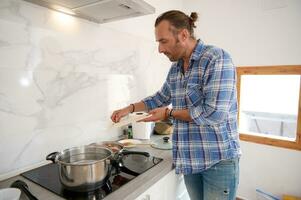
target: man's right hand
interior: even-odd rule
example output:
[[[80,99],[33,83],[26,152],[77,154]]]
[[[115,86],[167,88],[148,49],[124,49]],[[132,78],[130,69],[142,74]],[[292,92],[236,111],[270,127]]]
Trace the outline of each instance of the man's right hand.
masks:
[[[120,121],[121,118],[129,114],[132,110],[132,106],[127,106],[127,107],[114,111],[111,116],[111,120],[116,123]]]

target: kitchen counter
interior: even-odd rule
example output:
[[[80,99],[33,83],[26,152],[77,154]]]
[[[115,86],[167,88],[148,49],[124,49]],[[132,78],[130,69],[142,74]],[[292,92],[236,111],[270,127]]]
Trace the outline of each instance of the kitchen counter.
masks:
[[[163,161],[158,164],[152,168],[140,175],[135,178],[117,190],[105,197],[104,200],[114,200],[118,199],[123,200],[132,200],[136,198],[145,191],[151,186],[153,185],[172,170],[172,154],[171,150],[161,150],[152,148],[150,145],[138,145],[130,150],[138,150],[145,151],[149,152],[152,156],[163,158]],[[6,180],[0,182],[0,188],[9,187],[11,183],[12,183],[16,180],[21,180],[25,181],[28,185],[29,189],[38,199],[43,200],[62,200],[63,198],[49,191],[19,175]],[[164,137],[155,135],[150,140],[156,140]],[[27,200],[27,198],[23,193],[20,200]],[[144,141],[144,143],[148,143],[151,141]]]

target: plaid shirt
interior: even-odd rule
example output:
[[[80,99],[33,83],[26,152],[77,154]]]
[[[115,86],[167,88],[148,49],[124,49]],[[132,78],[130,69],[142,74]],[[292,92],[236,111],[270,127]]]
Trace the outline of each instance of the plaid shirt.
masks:
[[[167,78],[160,91],[149,97],[142,100],[149,110],[171,104],[174,110],[188,109],[192,120],[191,122],[175,119],[174,122],[174,131],[172,136],[173,146],[173,163],[176,169],[176,173],[190,174],[200,172],[223,160],[235,158],[240,156],[240,151],[239,138],[237,130],[237,107],[236,84],[236,71],[229,54],[221,49],[213,46],[205,45],[200,39],[191,56],[188,70],[183,74],[183,60],[173,63],[169,72]]]

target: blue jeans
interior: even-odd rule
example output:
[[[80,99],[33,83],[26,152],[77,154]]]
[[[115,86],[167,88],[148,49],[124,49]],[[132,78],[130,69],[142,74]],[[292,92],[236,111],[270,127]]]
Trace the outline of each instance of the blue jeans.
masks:
[[[184,179],[187,190],[191,200],[235,200],[236,196],[236,192],[239,180],[239,158],[234,159],[221,161],[210,168],[200,173],[184,175]]]

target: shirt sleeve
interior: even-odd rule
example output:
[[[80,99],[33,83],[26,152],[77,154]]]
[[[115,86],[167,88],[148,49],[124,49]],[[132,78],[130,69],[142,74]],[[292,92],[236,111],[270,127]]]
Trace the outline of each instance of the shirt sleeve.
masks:
[[[186,98],[190,115],[194,122],[199,125],[212,125],[221,123],[226,120],[229,114],[231,105],[236,102],[236,72],[229,54],[222,51],[222,55],[210,61],[204,73],[202,85],[197,85],[187,89],[187,93]]]
[[[161,89],[153,95],[146,98],[141,101],[146,105],[147,109],[147,110],[151,110],[156,108],[169,105],[171,102],[171,97],[170,86],[167,80],[166,80]]]

